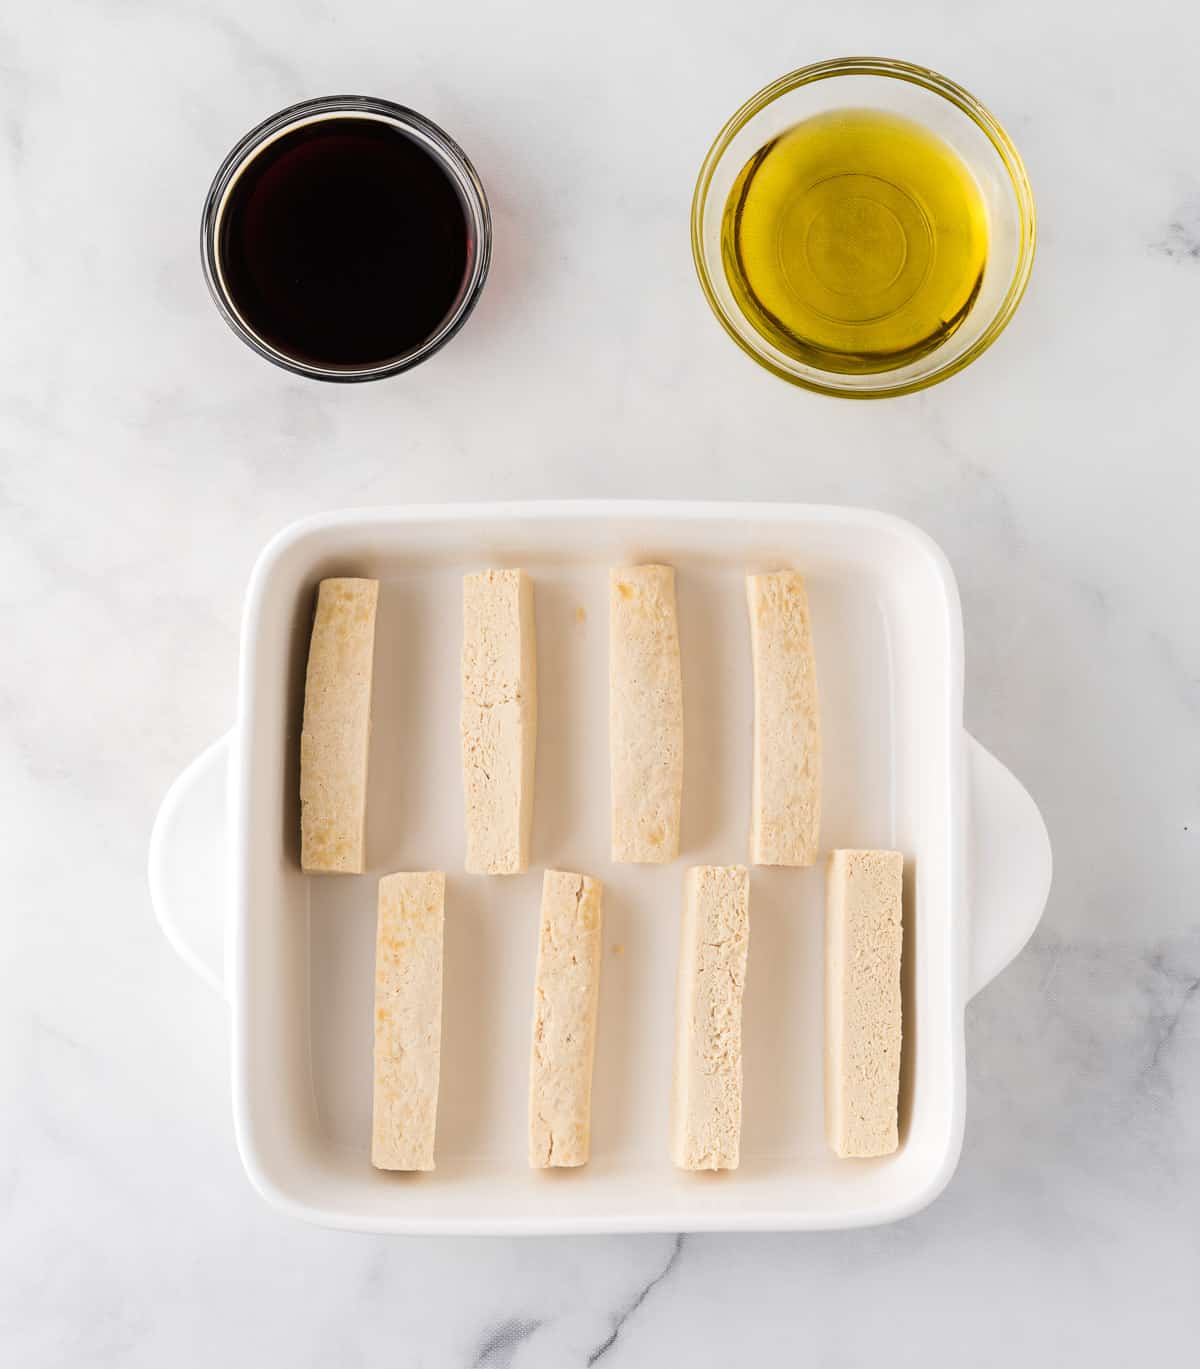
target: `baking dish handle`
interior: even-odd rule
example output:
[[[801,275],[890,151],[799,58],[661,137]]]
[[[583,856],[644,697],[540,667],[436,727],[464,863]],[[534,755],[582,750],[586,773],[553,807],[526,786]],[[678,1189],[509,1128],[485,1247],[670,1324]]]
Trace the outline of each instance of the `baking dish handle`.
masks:
[[[1044,910],[1050,888],[1052,869],[1051,847],[1045,823],[1031,796],[1008,769],[968,733],[967,740],[967,772],[969,799],[970,906],[968,996],[973,996],[1003,970],[1031,938]]]
[[[1001,972],[1029,940],[1044,909],[1050,886],[1052,865],[1050,845],[1043,819],[1028,792],[1003,764],[968,734],[967,751],[971,895],[968,995],[973,996]],[[219,992],[224,993],[224,910],[228,901],[226,847],[227,772],[232,736],[230,732],[206,749],[172,784],[157,813],[150,841],[149,876],[153,906],[166,938],[186,962]]]
[[[229,899],[227,857],[227,783],[232,731],[208,747],[174,781],[163,800],[153,825],[149,850],[149,879],[152,903],[161,928],[175,951],[209,984],[224,996],[225,924]]]

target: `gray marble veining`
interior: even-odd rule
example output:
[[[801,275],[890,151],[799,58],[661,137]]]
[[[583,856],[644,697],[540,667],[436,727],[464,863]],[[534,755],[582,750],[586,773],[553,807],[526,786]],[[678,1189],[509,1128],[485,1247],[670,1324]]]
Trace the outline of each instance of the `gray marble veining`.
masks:
[[[1200,261],[1200,197],[1193,197],[1168,224],[1165,234],[1154,243],[1155,250],[1175,261]]]

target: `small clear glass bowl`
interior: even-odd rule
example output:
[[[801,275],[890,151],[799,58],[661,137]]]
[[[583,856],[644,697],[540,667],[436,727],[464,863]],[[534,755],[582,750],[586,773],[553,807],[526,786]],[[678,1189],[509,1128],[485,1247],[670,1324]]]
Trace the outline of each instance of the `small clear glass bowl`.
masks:
[[[791,72],[754,95],[727,121],[702,164],[693,200],[691,229],[693,253],[702,288],[717,318],[738,345],[768,370],[799,386],[825,394],[853,398],[878,398],[921,390],[963,369],[991,344],[1011,319],[1027,286],[1035,251],[1036,217],[1032,192],[1020,155],[1000,123],[978,100],[952,81],[926,68],[883,58],[857,57],[826,61]],[[721,248],[721,222],[733,183],[750,158],[772,139],[806,118],[841,108],[871,108],[904,116],[940,136],[960,155],[980,185],[989,216],[989,252],[979,296],[961,326],[932,352],[893,370],[863,374],[839,374],[808,365],[783,352],[762,335],[739,308],[726,277]]]
[[[283,369],[314,379],[335,382],[361,382],[385,378],[407,371],[437,352],[459,331],[472,311],[487,279],[492,247],[492,219],[484,187],[462,148],[439,126],[413,110],[386,100],[359,96],[333,96],[304,101],[279,111],[247,133],[226,156],[211,184],[203,210],[201,226],[202,263],[210,295],[230,328],[253,350]],[[460,196],[470,243],[466,276],[451,309],[432,334],[402,354],[368,365],[325,365],[292,355],[265,339],[243,315],[224,277],[221,250],[222,221],[237,179],[267,146],[297,129],[320,121],[362,119],[388,124],[423,147],[441,167]]]

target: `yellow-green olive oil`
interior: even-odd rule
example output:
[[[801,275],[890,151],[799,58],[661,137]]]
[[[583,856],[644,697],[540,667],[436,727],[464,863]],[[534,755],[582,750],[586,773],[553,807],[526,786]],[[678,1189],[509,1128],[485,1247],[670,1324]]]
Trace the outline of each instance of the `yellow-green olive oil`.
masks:
[[[761,148],[740,172],[729,195],[722,220],[722,255],[729,284],[745,316],[768,341],[795,360],[832,372],[868,374],[894,369],[926,355],[954,333],[968,314],[981,288],[988,248],[988,218],[982,192],[967,165],[948,143],[918,124],[894,114],[868,109],[843,109],[815,116],[792,127]]]

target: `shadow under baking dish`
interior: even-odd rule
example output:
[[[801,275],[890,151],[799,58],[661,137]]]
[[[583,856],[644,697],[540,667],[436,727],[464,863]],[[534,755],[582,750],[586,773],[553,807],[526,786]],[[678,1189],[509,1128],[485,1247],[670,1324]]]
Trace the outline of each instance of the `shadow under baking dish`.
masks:
[[[253,1178],[278,1201],[360,1225],[517,1228],[827,1225],[870,1219],[934,1185],[956,1147],[961,1108],[954,1060],[962,1027],[950,1015],[952,957],[947,715],[954,719],[954,650],[938,575],[902,540],[856,555],[790,531],[729,531],[698,549],[695,529],[612,525],[586,534],[511,529],[359,534],[337,550],[297,538],[266,571],[253,647],[264,692],[248,803],[267,848],[252,853],[245,921],[245,1106],[238,1133]],[[839,1162],[823,1140],[823,870],[752,869],[750,947],[744,1018],[744,1112],[741,1167],[734,1175],[686,1175],[670,1166],[668,1139],[676,959],[684,867],[746,862],[753,707],[744,572],[791,563],[807,573],[818,666],[824,739],[824,846],[897,847],[907,853],[902,1150],[882,1162]],[[458,720],[462,574],[489,564],[524,564],[536,581],[540,707],[533,859],[528,875],[497,878],[464,875]],[[668,867],[614,865],[609,858],[607,577],[610,564],[662,559],[677,566],[686,727],[683,857]],[[380,578],[366,875],[305,878],[295,866],[295,761],[312,594],[322,576],[351,573]],[[442,1071],[435,1173],[419,1176],[380,1175],[369,1166],[376,881],[383,872],[427,867],[447,871]],[[580,869],[605,881],[605,923],[590,1165],[568,1176],[530,1173],[526,1161],[529,1034],[542,868]]]

